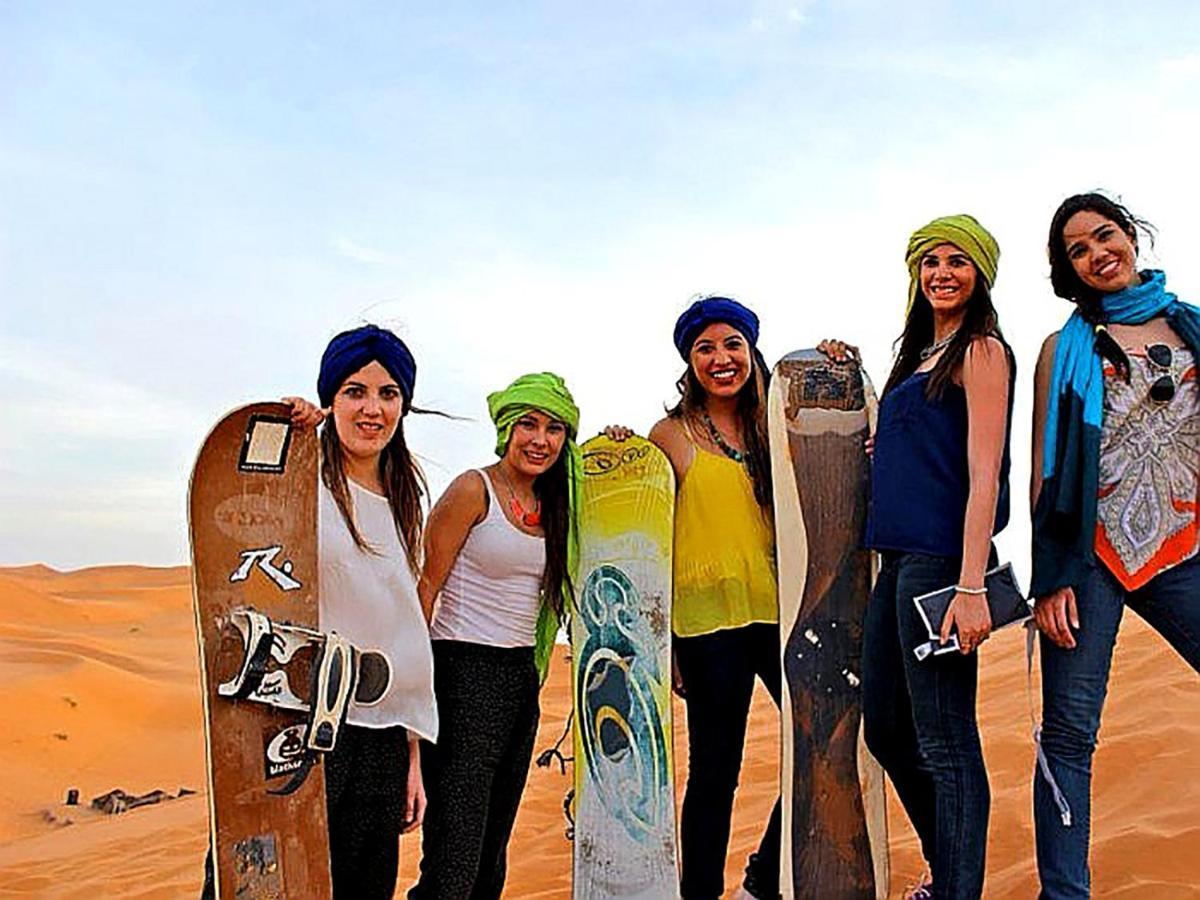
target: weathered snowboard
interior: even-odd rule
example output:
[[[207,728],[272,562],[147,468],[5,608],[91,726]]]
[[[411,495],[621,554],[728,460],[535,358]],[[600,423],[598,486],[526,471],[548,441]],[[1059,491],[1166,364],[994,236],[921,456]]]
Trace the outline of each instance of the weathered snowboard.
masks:
[[[312,671],[322,641],[318,627],[317,488],[317,442],[313,431],[292,429],[286,404],[263,403],[236,409],[217,424],[202,446],[192,474],[189,501],[194,603],[202,669],[211,836],[217,897],[243,900],[290,897],[329,898],[331,890],[323,770],[317,765],[294,793],[272,794],[304,764]],[[260,639],[266,654],[250,660]],[[249,696],[235,697],[243,686],[254,686]],[[317,636],[310,641],[299,629]]]
[[[870,553],[861,548],[869,495],[869,462],[863,445],[874,423],[876,404],[871,382],[857,363],[836,363],[815,350],[790,353],[776,365],[770,389],[768,415],[775,501],[783,687],[782,715],[783,825],[781,856],[781,892],[788,898],[886,898],[888,889],[887,829],[882,771],[861,740],[861,653],[863,621],[874,578]]]
[[[580,561],[576,605],[571,620],[574,709],[575,808],[573,898],[672,898],[678,895],[672,753],[670,623],[674,480],[669,461],[653,444],[637,436],[618,443],[600,435],[583,445],[584,475],[580,508]]]

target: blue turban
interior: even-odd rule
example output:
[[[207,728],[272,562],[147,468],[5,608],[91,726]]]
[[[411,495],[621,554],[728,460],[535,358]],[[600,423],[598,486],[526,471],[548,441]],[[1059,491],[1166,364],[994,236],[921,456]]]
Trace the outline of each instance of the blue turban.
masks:
[[[738,330],[755,349],[759,334],[759,319],[755,313],[736,301],[725,297],[712,296],[696,300],[676,321],[673,338],[675,346],[683,359],[688,362],[691,348],[697,337],[707,326],[715,322],[723,322]]]
[[[320,402],[323,407],[329,407],[338,390],[347,378],[373,361],[378,361],[396,381],[404,394],[404,412],[408,411],[412,404],[416,373],[416,363],[406,344],[391,331],[370,324],[338,334],[331,340],[322,357],[317,387]]]

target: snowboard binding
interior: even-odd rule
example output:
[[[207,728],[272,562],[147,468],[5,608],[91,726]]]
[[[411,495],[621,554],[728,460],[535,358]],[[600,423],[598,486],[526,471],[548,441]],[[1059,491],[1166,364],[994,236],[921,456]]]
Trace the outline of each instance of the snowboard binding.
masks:
[[[268,792],[281,795],[292,793],[303,784],[320,754],[333,752],[352,699],[358,706],[370,706],[382,699],[391,684],[391,666],[386,656],[377,651],[361,651],[336,632],[327,633],[275,621],[251,608],[233,609],[229,620],[241,638],[242,660],[236,676],[218,686],[218,695],[234,701],[249,701],[309,714],[305,729],[303,762],[286,785]],[[301,658],[308,658],[309,687],[302,697],[293,688],[289,671],[300,668]]]

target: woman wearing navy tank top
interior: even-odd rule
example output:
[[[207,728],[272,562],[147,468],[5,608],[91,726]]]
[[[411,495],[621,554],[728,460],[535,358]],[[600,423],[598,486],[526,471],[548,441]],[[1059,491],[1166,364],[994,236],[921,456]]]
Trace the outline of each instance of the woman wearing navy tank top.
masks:
[[[539,716],[538,696],[564,609],[569,602],[575,558],[575,499],[582,470],[580,452],[575,443],[579,413],[563,381],[549,372],[523,376],[488,398],[489,413],[496,426],[498,463],[457,476],[431,511],[426,532],[424,569],[417,589],[430,627],[434,660],[434,687],[440,722],[439,743],[423,750],[428,804],[424,818],[420,880],[408,895],[413,900],[496,900],[505,883],[507,846],[530,765]]]
[[[1000,251],[995,240],[973,217],[960,214],[935,220],[911,235],[906,258],[910,274],[909,306],[896,360],[884,390],[873,448],[872,497],[866,544],[881,553],[882,566],[864,623],[863,674],[864,729],[867,745],[886,770],[917,833],[933,874],[910,894],[918,898],[979,898],[982,893],[990,794],[976,721],[977,649],[992,629],[982,581],[995,556],[990,541],[1008,522],[1009,431],[1015,362],[1000,332],[990,295]],[[953,584],[958,588],[944,622],[943,641],[956,629],[962,653],[935,655],[920,662],[911,651],[926,634],[912,598]]]

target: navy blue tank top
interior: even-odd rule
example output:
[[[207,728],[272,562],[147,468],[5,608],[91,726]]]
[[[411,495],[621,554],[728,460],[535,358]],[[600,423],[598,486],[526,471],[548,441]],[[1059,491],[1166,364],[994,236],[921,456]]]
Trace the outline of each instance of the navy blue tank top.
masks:
[[[970,488],[967,454],[968,421],[965,391],[960,385],[948,383],[940,399],[930,400],[925,396],[930,372],[917,372],[885,394],[880,405],[872,462],[871,499],[864,544],[872,549],[901,551],[953,557],[961,556],[965,513]],[[999,534],[1009,520],[1009,449],[1015,368],[1010,354],[1009,402],[993,535]]]

